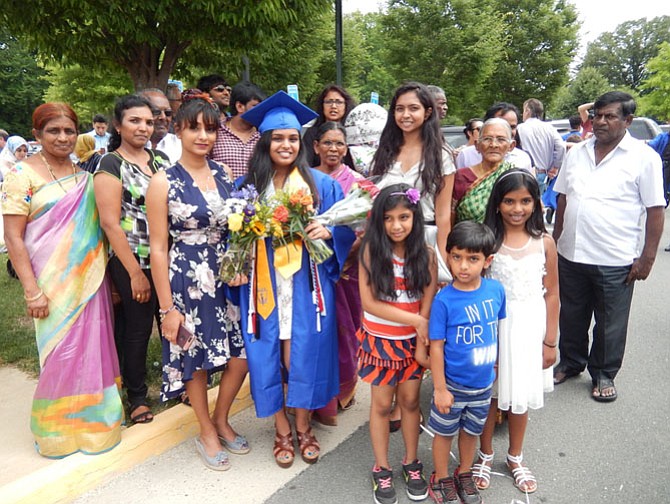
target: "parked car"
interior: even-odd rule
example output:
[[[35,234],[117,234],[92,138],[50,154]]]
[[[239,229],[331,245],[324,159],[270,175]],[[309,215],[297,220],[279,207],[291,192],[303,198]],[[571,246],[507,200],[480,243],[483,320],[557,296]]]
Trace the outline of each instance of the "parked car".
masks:
[[[442,126],[441,129],[443,137],[447,141],[449,145],[455,149],[461,147],[467,143],[467,138],[464,132],[465,126],[447,125],[449,126]]]
[[[648,141],[652,139],[662,131],[658,124],[652,119],[645,117],[634,117],[631,126],[629,127],[629,131],[633,137],[641,140]],[[567,119],[551,120],[550,122],[556,129],[562,135],[570,131],[569,122]]]
[[[652,119],[645,117],[635,117],[631,125],[628,129],[632,136],[641,140],[648,141],[654,138],[659,134],[663,132],[662,131],[658,124]]]
[[[569,132],[570,131],[570,127],[569,120],[567,119],[560,119],[556,120],[551,120],[550,122],[557,130],[561,136]]]

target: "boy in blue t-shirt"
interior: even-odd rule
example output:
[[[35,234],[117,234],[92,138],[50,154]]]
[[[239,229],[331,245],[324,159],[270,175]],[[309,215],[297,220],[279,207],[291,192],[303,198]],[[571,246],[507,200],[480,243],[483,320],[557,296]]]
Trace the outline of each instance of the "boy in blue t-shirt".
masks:
[[[506,300],[503,286],[498,281],[481,277],[482,273],[491,263],[496,246],[493,232],[483,224],[466,221],[456,225],[449,235],[447,243],[447,260],[454,282],[442,289],[436,296],[432,305],[429,323],[430,347],[430,362],[434,388],[429,424],[430,430],[435,434],[433,442],[433,458],[435,470],[430,479],[429,493],[436,503],[451,503],[480,504],[481,498],[471,474],[477,440],[483,429],[489,409],[498,351],[498,322],[506,317]],[[449,477],[448,464],[452,440],[458,434],[460,464],[453,477]]]

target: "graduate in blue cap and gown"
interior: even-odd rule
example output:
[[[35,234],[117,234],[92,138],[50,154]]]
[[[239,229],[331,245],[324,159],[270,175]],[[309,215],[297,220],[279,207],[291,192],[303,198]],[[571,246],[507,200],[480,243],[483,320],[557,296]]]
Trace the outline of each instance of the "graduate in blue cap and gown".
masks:
[[[295,458],[292,430],[286,411],[287,406],[295,409],[296,432],[301,456],[306,463],[315,463],[319,455],[319,444],[311,431],[309,411],[325,406],[339,391],[337,332],[335,301],[335,284],[355,237],[348,227],[326,227],[312,221],[305,230],[312,239],[324,239],[335,253],[318,266],[313,262],[303,245],[291,265],[280,264],[281,251],[273,250],[271,237],[257,243],[256,257],[249,284],[242,286],[240,296],[243,331],[248,361],[251,389],[258,417],[274,415],[276,431],[273,456],[280,467],[289,467]],[[301,126],[316,117],[316,113],[281,90],[242,115],[243,119],[255,125],[261,134],[249,163],[248,174],[237,182],[240,187],[253,184],[264,199],[269,199],[279,191],[309,190],[318,213],[322,213],[343,197],[339,184],[327,175],[308,167],[305,160],[305,149],[301,142]]]

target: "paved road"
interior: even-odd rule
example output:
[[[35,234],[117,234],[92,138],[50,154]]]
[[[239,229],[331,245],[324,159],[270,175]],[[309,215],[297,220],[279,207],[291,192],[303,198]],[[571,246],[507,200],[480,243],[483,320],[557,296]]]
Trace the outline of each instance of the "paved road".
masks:
[[[494,469],[502,474],[493,478],[491,488],[483,493],[486,504],[508,504],[516,501],[534,503],[591,503],[670,502],[670,395],[667,293],[670,287],[670,254],[661,250],[650,279],[637,285],[633,303],[627,350],[623,368],[617,379],[619,399],[609,405],[590,400],[590,380],[587,374],[562,384],[546,398],[545,408],[530,414],[524,458],[537,476],[539,490],[527,498],[513,487],[503,463],[506,449],[506,425],[496,431],[494,442],[496,453]],[[317,434],[329,452],[311,468],[299,461],[287,472],[274,467],[269,454],[272,425],[269,420],[255,420],[249,411],[236,418],[235,423],[246,427],[253,436],[255,458],[233,457],[234,468],[228,473],[217,474],[200,467],[191,443],[185,443],[157,458],[152,459],[76,501],[80,503],[136,502],[161,503],[190,501],[243,503],[292,504],[299,502],[338,503],[372,503],[369,473],[373,461],[367,430],[365,406],[361,403],[355,410],[342,415],[342,426],[335,428],[319,428]],[[391,459],[398,470],[402,453],[402,441],[399,433],[392,436]],[[423,434],[420,440],[419,455],[431,467],[430,436]],[[424,412],[428,410],[430,384],[426,382],[422,399]],[[397,481],[401,504],[411,502],[403,493],[403,484]],[[661,247],[670,242],[670,232],[665,232]],[[364,402],[368,395],[361,392],[359,399]]]

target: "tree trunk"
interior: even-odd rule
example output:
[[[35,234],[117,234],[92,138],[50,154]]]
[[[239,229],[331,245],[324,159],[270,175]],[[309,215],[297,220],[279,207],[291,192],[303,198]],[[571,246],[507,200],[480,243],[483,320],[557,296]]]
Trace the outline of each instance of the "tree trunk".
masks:
[[[184,51],[191,44],[191,40],[180,43],[168,41],[164,47],[158,48],[145,45],[138,47],[135,57],[132,61],[127,61],[125,67],[133,83],[136,92],[149,88],[156,88],[165,91],[167,87],[167,83],[171,73],[177,61]]]

